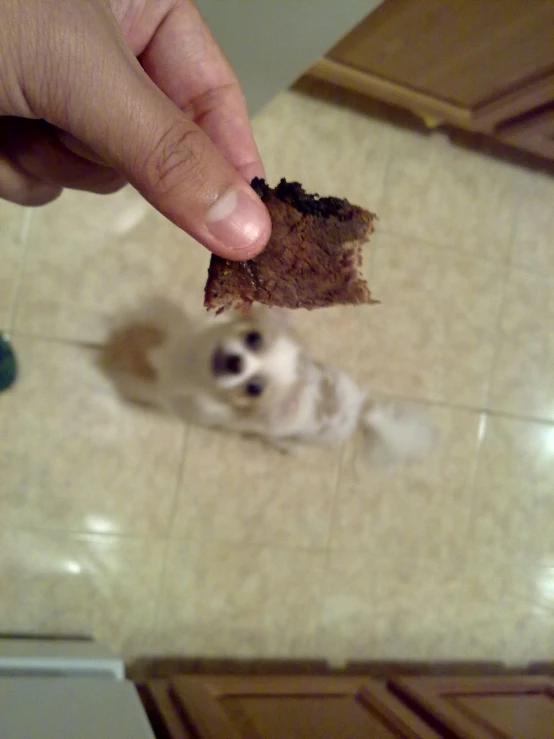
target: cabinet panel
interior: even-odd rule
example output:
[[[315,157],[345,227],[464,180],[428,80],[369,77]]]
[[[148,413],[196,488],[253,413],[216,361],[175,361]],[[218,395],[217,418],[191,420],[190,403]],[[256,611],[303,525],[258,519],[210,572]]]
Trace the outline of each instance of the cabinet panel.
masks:
[[[183,739],[189,735],[203,739],[393,739],[401,737],[405,739],[440,739],[438,735],[385,689],[384,685],[368,678],[288,677],[178,677],[170,681],[158,681],[146,686],[152,700],[161,706],[160,710],[172,720],[163,739]],[[180,717],[181,727],[174,719]]]
[[[497,138],[509,144],[549,158],[554,159],[554,102],[540,111],[532,111],[516,122],[509,123],[499,128],[497,132]]]
[[[553,69],[554,5],[550,0],[503,0],[499,3],[488,0],[465,0],[461,3],[450,0],[387,0],[329,52],[328,58],[407,88],[452,104],[471,109],[520,87]]]
[[[392,681],[390,685],[394,691],[422,713],[433,717],[456,739],[551,739],[554,735],[554,681],[546,677],[521,676],[510,678],[405,678]]]
[[[554,72],[539,78],[534,82],[505,95],[491,103],[480,106],[472,111],[472,127],[478,130],[493,131],[504,122],[549,104],[554,101]]]

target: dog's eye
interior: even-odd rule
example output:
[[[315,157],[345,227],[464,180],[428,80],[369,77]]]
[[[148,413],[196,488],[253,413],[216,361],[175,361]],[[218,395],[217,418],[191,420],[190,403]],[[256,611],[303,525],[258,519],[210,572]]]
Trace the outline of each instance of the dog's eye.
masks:
[[[245,335],[245,343],[247,347],[253,351],[257,351],[262,347],[263,343],[263,338],[260,332],[256,331],[251,331]]]
[[[258,397],[262,394],[264,389],[264,385],[262,381],[258,379],[249,382],[246,386],[245,391],[248,396],[253,398]]]

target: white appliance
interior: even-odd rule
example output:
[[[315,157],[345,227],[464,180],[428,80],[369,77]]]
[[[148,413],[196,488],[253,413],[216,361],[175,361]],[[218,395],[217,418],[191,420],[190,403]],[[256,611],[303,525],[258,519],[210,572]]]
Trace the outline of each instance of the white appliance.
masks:
[[[125,679],[124,663],[116,655],[92,641],[70,640],[0,639],[0,739],[155,739],[134,685]]]
[[[216,39],[232,65],[241,83],[248,104],[250,115],[254,115],[277,93],[291,84],[344,36],[348,32],[381,4],[381,0],[279,0],[195,0]]]

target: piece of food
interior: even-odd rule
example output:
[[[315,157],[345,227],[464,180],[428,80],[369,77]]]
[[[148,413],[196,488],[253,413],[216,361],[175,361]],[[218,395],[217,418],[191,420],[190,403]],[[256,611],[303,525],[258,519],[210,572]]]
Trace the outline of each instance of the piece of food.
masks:
[[[362,258],[362,247],[373,230],[375,215],[343,199],[307,194],[299,183],[282,180],[276,188],[270,188],[264,180],[256,178],[251,182],[253,188],[267,206],[272,222],[272,233],[268,244],[263,252],[251,260],[243,262],[230,261],[212,255],[205,290],[205,307],[218,313],[233,308],[246,312],[254,301],[271,306],[311,309],[339,304],[367,304],[373,302],[366,282],[361,274]]]

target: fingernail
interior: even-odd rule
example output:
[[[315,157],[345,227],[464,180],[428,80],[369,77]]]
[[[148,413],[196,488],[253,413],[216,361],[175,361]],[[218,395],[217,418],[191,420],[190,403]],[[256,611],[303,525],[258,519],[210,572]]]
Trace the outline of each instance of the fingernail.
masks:
[[[259,239],[268,226],[268,216],[264,206],[255,193],[241,190],[231,186],[225,193],[213,203],[206,215],[206,223],[211,233],[227,247],[234,250],[246,250]]]

